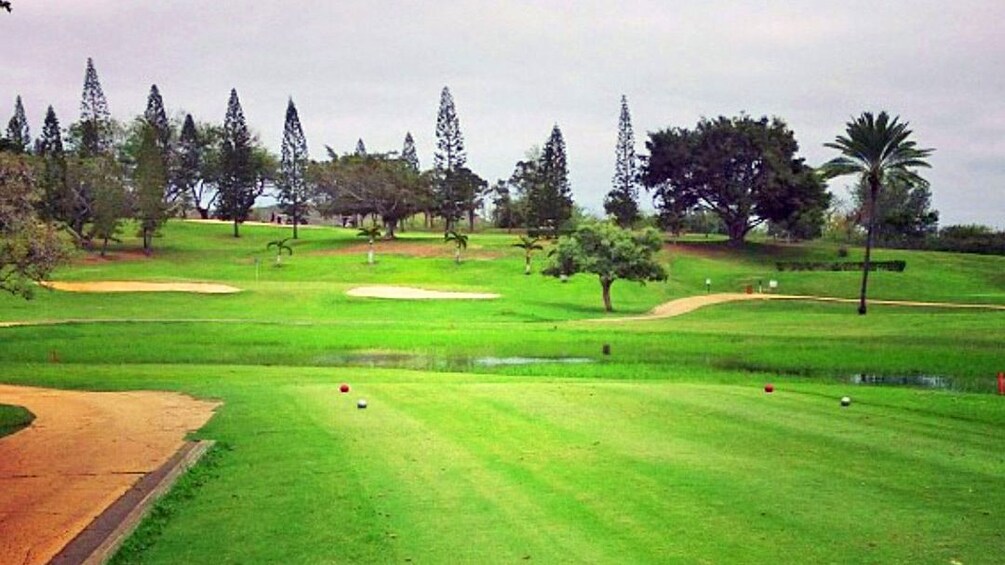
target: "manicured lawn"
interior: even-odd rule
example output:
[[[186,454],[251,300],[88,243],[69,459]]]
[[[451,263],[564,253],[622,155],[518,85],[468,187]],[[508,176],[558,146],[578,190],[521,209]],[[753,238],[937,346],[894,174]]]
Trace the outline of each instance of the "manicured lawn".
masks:
[[[31,424],[34,419],[34,415],[31,412],[20,406],[15,406],[0,404],[0,437],[11,434]]]
[[[264,243],[287,235],[288,228],[245,226],[237,241],[224,226],[171,222],[152,259],[87,260],[57,273],[64,280],[200,280],[229,283],[246,290],[238,295],[135,294],[101,295],[43,292],[31,303],[0,297],[1,320],[76,319],[79,323],[0,329],[0,377],[4,382],[97,390],[164,389],[224,400],[216,416],[197,436],[218,440],[218,448],[179,485],[119,557],[119,562],[591,562],[988,562],[1005,553],[1005,399],[992,394],[995,372],[1005,370],[1005,313],[875,306],[862,318],[851,305],[790,302],[728,304],[702,309],[674,319],[602,325],[583,320],[604,316],[596,279],[580,276],[567,283],[522,273],[522,254],[510,234],[474,234],[460,267],[439,235],[407,232],[399,244],[378,244],[378,265],[365,265],[365,248],[350,230],[306,229],[282,268],[273,268]],[[776,277],[785,293],[855,296],[856,273],[778,273],[774,260],[829,260],[837,254],[831,245],[783,246],[756,243],[739,250],[695,239],[666,248],[672,279],[666,284],[615,283],[613,297],[618,314],[641,313],[668,299],[703,293],[706,276],[720,292]],[[873,297],[1005,303],[1005,258],[879,250],[880,259],[907,259],[908,271],[875,275]],[[501,293],[500,301],[420,302],[349,298],[343,291],[362,284],[394,284]],[[950,391],[852,385],[848,379],[859,373],[884,376],[941,376],[951,378]],[[586,363],[482,364],[482,357],[586,358]],[[359,397],[370,401],[366,411],[354,408]],[[341,381],[353,386],[351,394],[338,393]],[[843,395],[853,397],[852,407],[839,407]]]

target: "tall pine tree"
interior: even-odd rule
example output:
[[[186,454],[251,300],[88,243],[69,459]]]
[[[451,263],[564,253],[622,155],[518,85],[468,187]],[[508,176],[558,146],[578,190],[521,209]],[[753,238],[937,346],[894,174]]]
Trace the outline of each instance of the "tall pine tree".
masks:
[[[434,196],[438,213],[445,221],[445,232],[453,230],[454,224],[469,206],[464,197],[464,192],[459,172],[467,162],[463,139],[453,99],[448,87],[442,89],[436,130],[437,150],[434,155],[434,165],[435,175]]]
[[[544,147],[538,164],[534,173],[536,182],[530,183],[531,188],[527,193],[527,212],[529,228],[551,236],[555,236],[562,225],[570,219],[572,214],[572,205],[571,188],[568,178],[566,147],[560,128],[556,123]]]
[[[16,98],[14,114],[10,120],[7,127],[6,134],[8,140],[13,146],[16,152],[23,153],[29,153],[31,150],[31,139],[29,126],[22,103],[21,97],[18,95]]]
[[[616,165],[613,180],[613,188],[607,195],[604,202],[604,207],[607,214],[614,217],[618,225],[623,228],[629,228],[639,218],[639,208],[637,202],[638,190],[636,157],[634,135],[626,97],[622,95],[616,151]]]
[[[224,126],[224,134],[220,150],[220,177],[218,183],[218,214],[222,219],[233,220],[234,238],[239,237],[239,224],[246,220],[258,194],[256,184],[256,176],[254,164],[252,160],[252,142],[236,90],[231,90]]]
[[[359,137],[355,148],[354,155],[359,156],[367,156],[367,150],[364,141]]]
[[[293,223],[293,238],[298,239],[298,226],[309,211],[310,195],[306,178],[306,172],[308,161],[308,151],[306,139],[303,132],[296,107],[291,98],[287,107],[281,153],[281,162],[278,189],[278,200],[280,209],[286,214],[292,217]]]
[[[112,123],[108,105],[96,71],[92,59],[88,57],[82,94],[80,127],[81,129],[80,152],[82,156],[94,156],[111,152],[113,142],[112,135]]]
[[[144,113],[144,117],[148,125],[153,128],[156,135],[156,140],[161,151],[166,154],[170,146],[171,130],[163,103],[162,97],[156,84],[150,87],[146,109]]]
[[[410,132],[407,132],[404,140],[401,157],[414,171],[419,171],[420,167],[414,140]]]
[[[68,190],[67,181],[67,166],[59,120],[50,104],[47,110],[41,137],[37,141],[35,149],[36,154],[42,159],[43,167],[43,172],[41,180],[42,190],[42,195],[40,215],[45,220],[49,221],[68,222],[70,217],[69,212],[72,202],[72,198]]]
[[[201,149],[195,124],[191,114],[187,114],[183,123],[175,151],[175,157],[171,173],[171,184],[177,192],[177,196],[184,214],[195,202],[196,185],[201,181],[201,166],[202,162]],[[208,210],[201,208],[197,208],[203,220],[208,217]]]

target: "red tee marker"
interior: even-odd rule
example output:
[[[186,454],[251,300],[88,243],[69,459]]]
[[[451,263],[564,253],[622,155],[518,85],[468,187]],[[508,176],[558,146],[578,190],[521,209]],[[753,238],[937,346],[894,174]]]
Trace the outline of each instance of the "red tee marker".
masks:
[[[340,385],[339,389],[341,393],[347,393],[351,390],[348,384],[344,383]]]
[[[1005,395],[1005,372],[998,372],[997,376],[998,395]]]
[[[764,385],[764,389],[765,393],[771,393],[775,390],[773,384],[769,383]]]

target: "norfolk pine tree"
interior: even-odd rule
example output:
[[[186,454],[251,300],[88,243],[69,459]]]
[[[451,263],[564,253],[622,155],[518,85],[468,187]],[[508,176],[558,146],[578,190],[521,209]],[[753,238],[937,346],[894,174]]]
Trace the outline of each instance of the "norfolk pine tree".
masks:
[[[304,216],[308,213],[310,196],[306,179],[306,174],[308,162],[308,150],[306,141],[295,105],[291,98],[287,107],[281,153],[281,163],[278,187],[278,203],[282,212],[292,217],[293,221],[293,239],[298,239],[298,226]]]
[[[35,152],[42,161],[42,175],[41,179],[42,197],[39,203],[41,217],[44,221],[63,222],[69,222],[72,208],[72,198],[67,181],[67,164],[59,121],[51,105],[47,109],[41,137],[37,140]]]
[[[412,167],[414,171],[418,172],[420,170],[420,166],[415,145],[414,140],[410,132],[406,132],[401,155],[401,158]]]
[[[82,93],[80,126],[81,130],[81,146],[78,151],[85,157],[107,153],[112,150],[112,123],[107,101],[104,94],[95,68],[92,59],[88,57],[85,73],[85,79]]]
[[[15,103],[15,111],[8,124],[6,132],[7,139],[14,147],[17,153],[30,153],[32,148],[30,130],[23,106],[21,98],[18,94]]]
[[[613,188],[607,195],[604,202],[604,207],[607,214],[614,217],[617,224],[623,228],[629,228],[639,218],[639,210],[637,202],[638,191],[637,180],[637,172],[634,135],[626,97],[622,95],[616,151],[616,165],[613,180]]]
[[[536,168],[533,172],[537,182],[531,182],[527,194],[527,211],[529,228],[536,231],[540,230],[554,236],[562,225],[571,218],[572,210],[571,188],[568,178],[567,160],[565,142],[559,127],[556,123],[545,145]]]
[[[221,167],[218,185],[218,212],[221,217],[233,221],[233,234],[235,238],[239,237],[239,224],[246,219],[257,196],[256,187],[256,177],[252,155],[251,138],[236,90],[232,89],[229,100],[220,151],[221,155]]]
[[[463,189],[456,174],[466,163],[466,156],[463,139],[453,99],[448,87],[442,89],[436,129],[437,149],[434,155],[434,164],[435,176],[434,195],[437,211],[445,221],[445,233],[452,230],[456,221],[460,218],[467,206],[461,193]]]

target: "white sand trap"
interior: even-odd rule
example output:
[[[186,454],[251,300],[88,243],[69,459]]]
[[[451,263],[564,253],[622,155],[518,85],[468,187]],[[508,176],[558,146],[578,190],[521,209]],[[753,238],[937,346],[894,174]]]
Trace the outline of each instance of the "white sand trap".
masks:
[[[353,288],[347,291],[347,295],[355,297],[378,298],[408,300],[434,300],[467,299],[483,300],[500,298],[500,294],[488,293],[452,292],[431,290],[412,287],[392,286],[367,286]]]
[[[180,292],[210,294],[226,294],[240,292],[241,289],[227,285],[211,283],[163,283],[124,281],[59,282],[55,281],[48,281],[40,284],[46,287],[57,290],[72,292],[108,293],[115,292]]]

